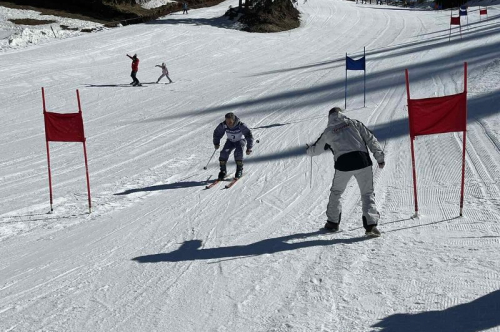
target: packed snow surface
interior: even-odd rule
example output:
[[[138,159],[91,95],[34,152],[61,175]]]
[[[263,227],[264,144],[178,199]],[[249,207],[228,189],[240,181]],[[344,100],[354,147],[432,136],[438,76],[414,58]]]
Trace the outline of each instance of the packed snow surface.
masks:
[[[437,12],[335,0],[311,0],[299,3],[302,23],[299,29],[275,34],[250,34],[232,29],[223,14],[233,0],[213,7],[190,11],[188,15],[171,15],[148,24],[135,25],[43,43],[32,47],[8,48],[1,55],[0,204],[0,331],[366,331],[415,332],[500,331],[500,58],[500,6],[488,6],[488,20],[479,17],[478,7],[470,6],[468,26],[454,27],[449,41],[450,11]],[[344,106],[345,54],[358,59],[366,46],[366,108],[363,99],[363,72],[349,71],[346,115],[364,122],[378,138],[386,153],[386,168],[373,168],[377,205],[381,213],[381,238],[366,239],[362,228],[359,189],[353,179],[343,195],[342,232],[334,234],[321,232],[334,169],[332,155],[328,151],[312,160],[305,155],[305,144],[314,142],[326,126],[328,110],[334,106]],[[448,95],[464,91],[464,62],[468,62],[468,123],[463,217],[459,217],[462,145],[461,132],[420,137],[415,140],[419,218],[414,218],[413,185],[404,70],[408,68],[413,99]],[[245,160],[244,177],[229,191],[220,186],[203,190],[218,172],[218,153],[203,170],[213,152],[212,132],[227,112],[235,112],[260,141]],[[79,90],[86,134],[92,198],[92,214],[88,210],[82,143],[49,143],[55,210],[49,214],[48,169],[42,109],[41,86],[45,88],[47,111],[66,113],[78,111],[75,89]],[[138,53],[140,87],[130,87],[130,61],[125,55]],[[156,82],[165,61],[174,83]],[[235,172],[235,163],[231,160],[228,171]]]

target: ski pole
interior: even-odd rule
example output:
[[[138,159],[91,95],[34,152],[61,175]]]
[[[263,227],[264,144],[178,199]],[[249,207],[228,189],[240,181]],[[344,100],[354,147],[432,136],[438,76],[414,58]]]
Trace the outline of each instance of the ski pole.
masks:
[[[215,154],[215,152],[218,150],[216,149],[215,149],[212,155],[207,163],[207,165],[202,169],[207,170],[207,167],[211,160]]]
[[[209,160],[207,163],[207,164],[204,168],[205,171],[207,168],[207,167],[215,154],[215,153],[217,150],[218,149],[214,149],[214,151]]]
[[[215,148],[214,152],[210,158],[209,160],[208,158],[208,162],[206,166],[204,167],[203,168],[203,169],[207,169],[208,163],[209,165],[211,160],[212,161],[213,156],[214,158],[215,152],[218,150],[216,149]]]
[[[313,165],[313,160],[311,155],[311,171],[310,175],[311,173],[310,178],[310,188],[312,188],[312,181]]]
[[[312,188],[312,178],[313,168],[313,164],[312,155],[311,158],[311,162],[310,166],[311,164],[310,180],[310,188]],[[306,152],[308,148],[309,149],[310,146],[308,145],[310,144],[306,144]]]

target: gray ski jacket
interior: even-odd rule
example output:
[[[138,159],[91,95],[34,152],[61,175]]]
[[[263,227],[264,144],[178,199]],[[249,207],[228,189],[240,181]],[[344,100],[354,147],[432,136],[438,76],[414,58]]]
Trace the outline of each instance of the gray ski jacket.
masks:
[[[317,141],[307,148],[307,155],[312,156],[316,156],[322,153],[326,150],[330,150],[334,154],[335,168],[341,171],[350,171],[360,169],[372,165],[370,157],[368,153],[368,149],[373,153],[374,157],[379,164],[384,163],[384,153],[379,143],[371,131],[360,121],[351,119],[338,111],[330,113],[327,127]]]

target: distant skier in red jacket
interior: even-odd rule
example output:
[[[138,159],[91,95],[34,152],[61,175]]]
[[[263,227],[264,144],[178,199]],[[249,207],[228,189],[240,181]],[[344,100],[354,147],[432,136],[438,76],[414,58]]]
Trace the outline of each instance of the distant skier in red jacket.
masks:
[[[139,65],[139,60],[136,53],[134,56],[131,56],[127,54],[127,55],[131,60],[132,58],[132,69],[131,76],[133,80],[130,84],[134,86],[141,86],[141,84],[137,78],[136,76],[138,71]]]

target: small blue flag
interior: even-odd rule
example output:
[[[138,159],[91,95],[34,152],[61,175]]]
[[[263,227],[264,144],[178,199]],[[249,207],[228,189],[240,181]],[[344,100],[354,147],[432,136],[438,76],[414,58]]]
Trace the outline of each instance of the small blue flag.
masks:
[[[357,60],[355,60],[347,56],[346,57],[346,69],[349,70],[365,70],[365,57],[363,57]]]
[[[459,15],[462,16],[467,16],[467,6],[461,6],[459,11]]]

